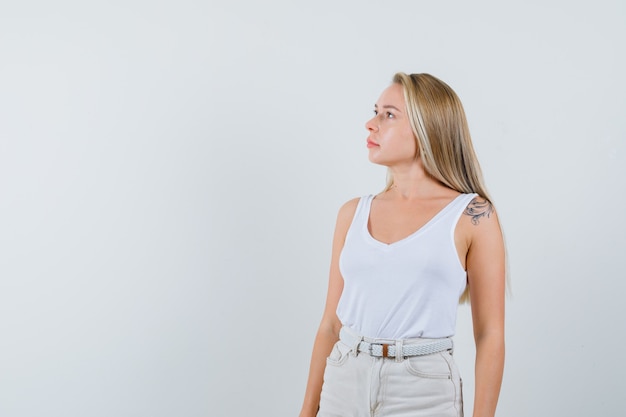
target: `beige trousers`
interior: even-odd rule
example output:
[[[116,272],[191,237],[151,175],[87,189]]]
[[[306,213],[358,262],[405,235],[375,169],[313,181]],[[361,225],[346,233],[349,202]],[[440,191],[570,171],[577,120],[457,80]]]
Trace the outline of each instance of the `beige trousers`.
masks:
[[[318,417],[463,417],[462,383],[451,350],[422,356],[414,356],[401,359],[373,357],[363,352],[356,354],[352,348],[338,340],[327,360]]]

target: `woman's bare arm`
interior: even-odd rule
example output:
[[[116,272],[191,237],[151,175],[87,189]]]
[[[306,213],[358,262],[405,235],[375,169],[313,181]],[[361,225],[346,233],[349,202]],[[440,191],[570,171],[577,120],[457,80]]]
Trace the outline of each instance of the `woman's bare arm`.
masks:
[[[339,256],[343,247],[346,235],[358,204],[358,199],[354,199],[343,205],[338,214],[333,241],[327,298],[323,316],[314,343],[306,391],[300,417],[314,417],[317,413],[323,381],[323,377],[327,358],[333,346],[339,338],[341,324],[336,314],[337,307],[343,288],[343,281],[339,269]]]
[[[464,214],[470,218],[465,220],[471,237],[466,260],[476,349],[475,378],[475,392],[473,417],[494,417],[501,385],[504,366],[504,336],[505,256],[504,242],[497,215],[489,202],[478,197],[468,207]],[[474,204],[474,210],[470,210]]]

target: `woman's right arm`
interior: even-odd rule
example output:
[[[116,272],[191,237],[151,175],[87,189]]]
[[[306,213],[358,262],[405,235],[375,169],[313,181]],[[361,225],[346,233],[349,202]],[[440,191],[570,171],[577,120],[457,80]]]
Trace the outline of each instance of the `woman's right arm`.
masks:
[[[346,235],[352,221],[359,199],[354,199],[343,205],[339,211],[333,239],[328,289],[324,313],[315,339],[305,395],[300,417],[315,417],[318,410],[326,362],[328,356],[333,346],[338,341],[341,324],[335,312],[343,289],[343,279],[339,270],[339,256],[344,244]]]

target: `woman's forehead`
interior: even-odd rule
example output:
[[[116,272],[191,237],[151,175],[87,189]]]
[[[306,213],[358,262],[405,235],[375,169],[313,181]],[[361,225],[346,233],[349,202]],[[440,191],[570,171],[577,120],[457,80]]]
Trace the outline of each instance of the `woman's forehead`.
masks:
[[[382,107],[390,105],[398,108],[403,110],[405,102],[403,90],[401,84],[393,83],[384,90],[381,94],[376,104],[377,107]]]

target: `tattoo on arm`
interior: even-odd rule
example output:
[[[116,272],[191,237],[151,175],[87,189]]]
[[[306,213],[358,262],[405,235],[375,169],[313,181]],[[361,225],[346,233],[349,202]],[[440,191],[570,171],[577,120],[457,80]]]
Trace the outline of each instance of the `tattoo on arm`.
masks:
[[[487,200],[480,197],[475,197],[469,204],[465,209],[464,214],[471,217],[471,221],[473,225],[478,225],[481,218],[486,216],[488,219],[494,210],[492,204]]]

